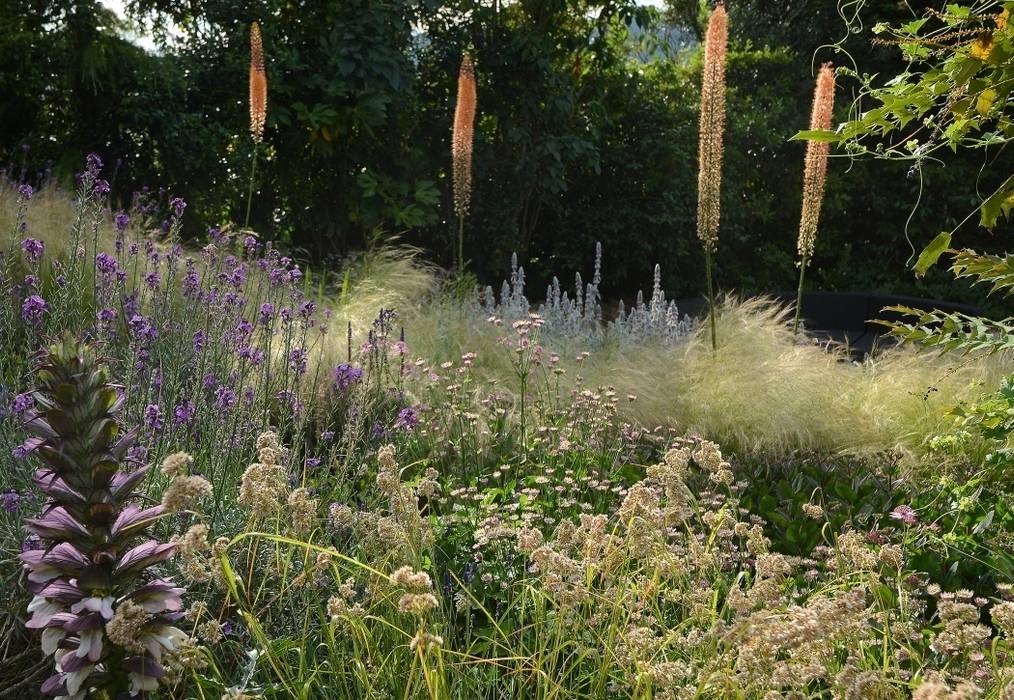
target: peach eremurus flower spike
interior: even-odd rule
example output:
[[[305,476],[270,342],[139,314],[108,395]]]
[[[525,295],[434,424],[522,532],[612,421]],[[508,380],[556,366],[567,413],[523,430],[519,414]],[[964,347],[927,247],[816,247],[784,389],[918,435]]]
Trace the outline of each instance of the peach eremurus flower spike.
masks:
[[[697,224],[698,236],[707,253],[714,252],[717,244],[720,210],[720,193],[725,113],[725,70],[728,30],[728,17],[723,3],[719,2],[711,15],[707,28],[700,108],[698,218]]]
[[[719,0],[709,19],[706,36],[700,105],[697,233],[704,249],[707,290],[712,348],[717,350],[717,339],[712,266],[712,257],[717,247],[720,211],[720,197],[725,115],[725,69],[728,35],[728,18],[723,1]]]
[[[452,159],[454,207],[458,217],[463,218],[467,213],[470,201],[472,174],[472,159],[474,120],[476,111],[476,82],[473,62],[471,56],[466,53],[462,58],[459,72],[457,98],[452,135]]]
[[[256,143],[260,143],[262,139],[266,121],[267,101],[267,81],[266,77],[261,33],[258,23],[254,21],[250,28],[250,57],[249,80],[250,131],[253,139]]]
[[[825,189],[829,142],[812,140],[807,142],[803,187],[802,210],[798,241],[798,251],[804,265],[808,262],[813,253],[819,218]],[[826,62],[821,68],[818,74],[809,127],[811,131],[830,131],[834,99],[835,79],[832,65]]]
[[[825,190],[829,144],[825,141],[809,140],[806,149],[800,226],[797,243],[797,249],[800,256],[800,273],[793,330],[794,334],[798,332],[804,284],[805,272],[814,251],[820,212]],[[824,63],[820,69],[817,79],[809,127],[811,131],[830,131],[834,100],[835,79],[832,63]]]

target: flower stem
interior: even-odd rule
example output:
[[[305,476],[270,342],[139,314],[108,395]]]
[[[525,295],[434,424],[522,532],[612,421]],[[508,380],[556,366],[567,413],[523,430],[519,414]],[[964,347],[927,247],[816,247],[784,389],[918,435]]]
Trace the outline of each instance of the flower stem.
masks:
[[[244,223],[244,228],[249,228],[249,223],[255,179],[258,150],[258,144],[254,142],[253,147],[250,179],[248,191],[248,198]]]
[[[711,341],[713,351],[717,350],[717,341],[714,294],[712,270],[712,257],[710,252],[705,251],[706,275],[709,309]]]
[[[801,307],[804,284],[805,269],[808,263],[808,257],[802,257],[800,264],[800,273],[799,280],[796,303],[795,316],[793,326],[793,332],[794,336],[797,335],[801,313]]]
[[[464,216],[459,213],[458,222],[459,223],[458,230],[458,266],[459,278],[464,276],[463,240],[464,236]]]

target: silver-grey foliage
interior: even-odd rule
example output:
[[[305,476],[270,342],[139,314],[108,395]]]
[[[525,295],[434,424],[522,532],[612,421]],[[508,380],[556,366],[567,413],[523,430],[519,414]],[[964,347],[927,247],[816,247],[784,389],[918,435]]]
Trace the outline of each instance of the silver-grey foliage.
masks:
[[[545,300],[535,311],[545,320],[540,335],[546,342],[563,344],[577,341],[585,345],[599,345],[608,339],[622,344],[651,343],[673,344],[688,336],[694,329],[696,322],[687,315],[680,316],[676,303],[667,300],[661,285],[661,269],[655,265],[651,299],[645,304],[643,294],[639,290],[635,304],[627,313],[621,300],[616,318],[607,322],[603,321],[602,299],[599,289],[602,277],[602,247],[597,243],[592,282],[584,283],[580,274],[576,272],[573,293],[568,293],[555,275],[547,289]],[[508,323],[528,317],[534,308],[525,294],[525,274],[515,252],[512,256],[510,277],[502,283],[500,294],[495,294],[492,287],[486,286],[481,311],[486,317],[497,317]]]

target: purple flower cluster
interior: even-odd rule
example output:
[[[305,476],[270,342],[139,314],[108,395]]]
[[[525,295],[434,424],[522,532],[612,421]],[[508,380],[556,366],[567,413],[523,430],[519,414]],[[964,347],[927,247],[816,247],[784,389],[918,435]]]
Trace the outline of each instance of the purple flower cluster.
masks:
[[[333,370],[333,381],[335,385],[341,392],[356,384],[363,378],[363,370],[348,363],[341,363]]]
[[[43,242],[34,238],[25,238],[22,242],[21,246],[26,258],[32,265],[39,261],[43,254],[45,246]]]
[[[400,411],[394,424],[394,428],[409,431],[414,429],[418,421],[418,409],[411,407],[406,407]]]
[[[49,307],[46,301],[40,295],[34,294],[24,300],[22,307],[22,316],[23,320],[31,325],[36,326],[41,323],[44,314],[48,311]]]

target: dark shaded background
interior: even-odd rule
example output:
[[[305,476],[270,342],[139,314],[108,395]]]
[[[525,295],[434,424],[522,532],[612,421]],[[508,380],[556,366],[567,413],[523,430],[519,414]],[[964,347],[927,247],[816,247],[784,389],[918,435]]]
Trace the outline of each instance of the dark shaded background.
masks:
[[[589,276],[596,241],[603,243],[606,298],[629,298],[649,284],[657,261],[669,296],[692,296],[702,289],[703,268],[695,233],[697,122],[702,12],[696,0],[673,0],[660,12],[628,0],[520,0],[508,3],[420,0],[132,0],[131,17],[159,40],[174,26],[182,36],[149,53],[126,40],[122,22],[93,0],[0,0],[0,159],[15,179],[70,178],[90,150],[106,158],[117,202],[125,207],[133,191],[146,183],[186,199],[189,235],[211,223],[242,219],[251,151],[246,103],[249,21],[261,21],[267,55],[269,116],[253,211],[253,225],[309,262],[325,266],[351,251],[393,236],[425,248],[440,264],[451,264],[456,227],[451,221],[449,138],[458,61],[466,48],[477,56],[479,88],[473,212],[467,223],[466,254],[480,280],[496,284],[506,275],[512,250],[525,262],[534,298],[554,273],[569,283],[576,269]],[[730,4],[732,43],[727,70],[729,89],[722,219],[716,277],[722,288],[753,292],[793,289],[804,144],[787,139],[807,126],[815,66],[825,60],[887,75],[900,69],[893,48],[872,46],[868,29],[876,22],[902,20],[934,3],[875,2],[862,11],[863,32],[850,33],[833,0],[739,0]],[[982,303],[985,294],[954,282],[942,268],[917,281],[904,267],[913,245],[916,249],[963,219],[978,203],[976,191],[992,191],[979,162],[958,158],[913,174],[902,163],[832,161],[822,224],[808,286],[812,289],[890,292]],[[970,226],[961,241],[990,251],[1002,244]],[[847,118],[854,85],[839,80],[838,118]]]

